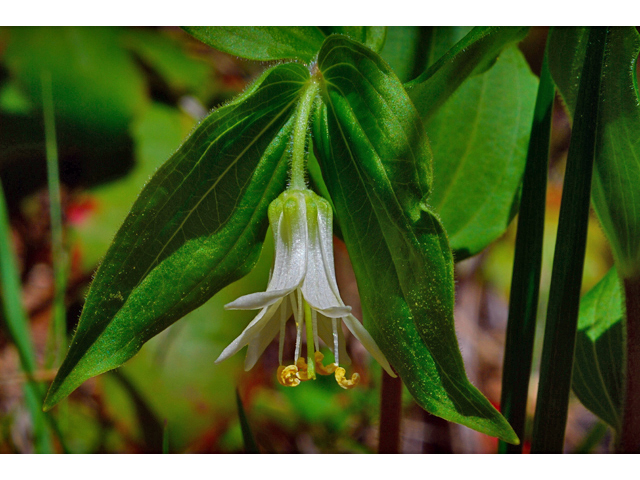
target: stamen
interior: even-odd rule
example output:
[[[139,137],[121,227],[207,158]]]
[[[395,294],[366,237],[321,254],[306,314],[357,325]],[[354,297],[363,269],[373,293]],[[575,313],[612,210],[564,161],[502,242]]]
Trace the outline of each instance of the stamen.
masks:
[[[316,351],[314,357],[315,355],[315,363],[316,371],[320,374],[325,375],[329,375],[335,372],[335,371],[338,366],[335,362],[327,365],[326,368],[322,363],[323,358],[324,360],[324,355],[320,351]]]
[[[294,360],[296,363],[300,355],[302,326],[303,316],[302,309],[303,311],[302,299],[302,295],[299,289],[296,291],[297,295],[297,314],[295,319],[296,321],[297,332],[296,337],[296,344],[295,351]]]
[[[301,381],[297,376],[298,369],[295,365],[283,366],[282,365],[278,367],[277,374],[277,378],[280,384],[284,386],[290,387],[294,387],[299,385]]]
[[[309,304],[306,300],[303,300],[304,304],[305,323],[307,340],[307,346],[308,372],[308,379],[315,379],[314,357],[312,355],[312,351],[314,344],[312,318],[312,310]]]
[[[314,308],[314,310],[312,310],[312,321],[313,329],[314,343],[315,351],[317,352],[320,350],[319,345],[318,325],[317,316],[317,312]]]
[[[342,388],[346,389],[350,389],[356,386],[360,382],[360,377],[358,373],[353,374],[350,380],[345,378],[346,374],[346,370],[342,367],[338,367],[335,371],[335,378],[337,382]]]
[[[337,320],[336,318],[332,318],[332,325],[334,344],[334,353],[335,363],[339,365],[339,339],[337,327]]]
[[[280,309],[281,313],[280,323],[279,342],[279,365],[282,365],[283,361],[283,352],[285,340],[285,331],[287,318],[286,317],[286,310],[287,308],[286,303],[286,299],[285,299]]]

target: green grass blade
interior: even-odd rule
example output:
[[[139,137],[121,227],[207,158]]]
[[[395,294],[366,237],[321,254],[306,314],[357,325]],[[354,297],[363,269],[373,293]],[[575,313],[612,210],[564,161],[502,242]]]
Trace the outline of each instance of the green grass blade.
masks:
[[[551,120],[555,90],[545,54],[538,90],[523,182],[515,250],[503,371],[501,405],[501,410],[520,439],[524,439],[528,387],[531,368],[539,290],[543,242],[545,202]],[[520,453],[523,445],[511,445],[501,441],[498,448],[501,453]]]
[[[54,277],[54,296],[52,308],[52,333],[51,339],[53,359],[51,364],[58,366],[66,349],[66,326],[65,295],[67,279],[66,264],[66,257],[64,249],[63,237],[60,184],[58,166],[58,156],[51,74],[47,71],[42,73],[42,83],[47,169],[51,226],[51,248]]]
[[[245,453],[260,453],[256,442],[249,424],[238,390],[236,388],[236,398],[238,413],[245,449]]]
[[[21,294],[20,276],[15,260],[11,239],[8,214],[3,190],[0,183],[0,281],[1,285],[3,316],[10,336],[18,351],[22,368],[28,377],[24,387],[25,400],[32,419],[35,439],[35,451],[39,453],[49,453],[53,451],[50,437],[44,422],[44,415],[40,408],[43,392],[33,379],[33,373],[36,368],[35,356],[29,330],[27,317],[22,305]]]
[[[591,28],[584,67],[582,71],[572,138],[568,156],[555,251],[540,372],[540,378],[534,422],[532,452],[562,452],[567,414],[577,325],[588,221],[591,185],[595,147],[599,100],[599,92],[607,28]]]

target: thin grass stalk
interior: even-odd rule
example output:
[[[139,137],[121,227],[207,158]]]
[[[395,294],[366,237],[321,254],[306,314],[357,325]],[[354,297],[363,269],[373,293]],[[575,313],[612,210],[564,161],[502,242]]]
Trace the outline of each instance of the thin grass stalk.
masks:
[[[57,366],[61,363],[63,354],[66,349],[66,320],[65,297],[67,282],[67,263],[63,240],[63,235],[60,185],[58,163],[58,156],[51,74],[47,71],[42,73],[41,77],[45,133],[46,155],[49,198],[51,230],[51,250],[54,275],[54,296],[52,308],[52,332],[50,344],[52,348],[52,360],[49,365]]]
[[[589,213],[591,185],[599,104],[599,95],[605,43],[608,28],[590,28],[586,54],[580,82],[574,123],[564,182],[557,238],[556,242],[540,372],[540,379],[535,412],[531,452],[560,453],[563,449],[568,407],[585,251]]]
[[[53,449],[50,436],[45,424],[44,415],[41,409],[43,391],[33,378],[33,373],[36,368],[36,359],[30,333],[27,317],[22,305],[20,277],[16,263],[12,244],[8,213],[3,190],[0,183],[0,275],[2,307],[4,320],[9,334],[18,352],[22,368],[28,378],[24,386],[25,402],[30,413],[35,440],[35,452],[40,453],[51,453]]]
[[[517,229],[503,369],[501,404],[501,412],[509,422],[521,441],[518,446],[499,441],[499,453],[521,453],[525,435],[526,411],[534,343],[542,259],[550,131],[555,89],[548,67],[547,57],[545,53],[541,72],[532,125],[525,170]]]
[[[236,400],[239,418],[243,440],[245,449],[245,453],[255,454],[259,453],[259,450],[245,412],[241,398],[238,390],[236,388]]]

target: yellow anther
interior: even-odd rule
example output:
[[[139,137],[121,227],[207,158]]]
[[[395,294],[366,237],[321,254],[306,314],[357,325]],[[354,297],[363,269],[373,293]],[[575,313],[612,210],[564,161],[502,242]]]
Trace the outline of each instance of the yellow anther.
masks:
[[[358,373],[353,374],[350,380],[345,378],[346,374],[345,369],[341,367],[337,367],[335,371],[335,377],[337,382],[341,387],[345,389],[349,389],[354,387],[360,382],[360,377]]]
[[[297,370],[297,375],[296,373],[297,378],[301,381],[306,381],[311,379],[315,379],[315,376],[310,378],[308,370],[308,366],[305,361],[304,358],[300,357],[297,362],[296,364]]]
[[[323,375],[329,375],[335,372],[338,365],[334,363],[329,364],[325,367],[322,363],[324,356],[320,351],[316,351],[314,355],[315,360],[316,372]]]
[[[295,365],[283,366],[282,365],[278,367],[277,374],[277,379],[281,385],[290,387],[294,387],[300,384],[300,379],[297,377],[298,369]]]

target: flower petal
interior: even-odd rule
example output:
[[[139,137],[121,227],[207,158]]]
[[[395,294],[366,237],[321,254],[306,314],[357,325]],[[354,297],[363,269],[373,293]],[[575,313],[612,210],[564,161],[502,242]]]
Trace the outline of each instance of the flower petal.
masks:
[[[228,310],[250,310],[264,308],[269,306],[281,299],[293,291],[296,288],[291,289],[275,290],[263,292],[257,292],[243,296],[225,305],[224,308]]]
[[[274,315],[280,306],[281,300],[261,310],[258,314],[236,339],[233,340],[223,351],[214,363],[219,363],[235,354],[246,345],[262,334],[262,331],[266,324]]]
[[[291,303],[285,300],[264,327],[260,335],[255,337],[249,342],[244,367],[246,371],[250,370],[257,362],[259,358],[267,347],[274,339],[280,330],[281,326],[281,312],[283,308],[285,311],[285,318],[289,318],[292,313],[290,304]]]
[[[306,210],[303,195],[290,194],[285,200],[282,211],[276,225],[272,225],[275,243],[275,257],[273,271],[267,290],[286,290],[291,291],[302,284],[307,270],[307,227]]]
[[[330,318],[340,318],[351,313],[351,307],[346,306],[340,297],[335,278],[332,244],[333,239],[331,228],[332,224],[331,212],[324,211],[331,206],[326,206],[317,199],[315,204],[311,206],[310,210],[316,210],[314,217],[309,219],[309,229],[308,233],[309,243],[307,250],[307,272],[302,287],[303,294],[308,303],[317,311]]]
[[[385,357],[371,336],[361,323],[352,315],[349,315],[343,318],[344,323],[351,332],[360,342],[380,365],[386,370],[389,375],[396,378],[396,376]]]

